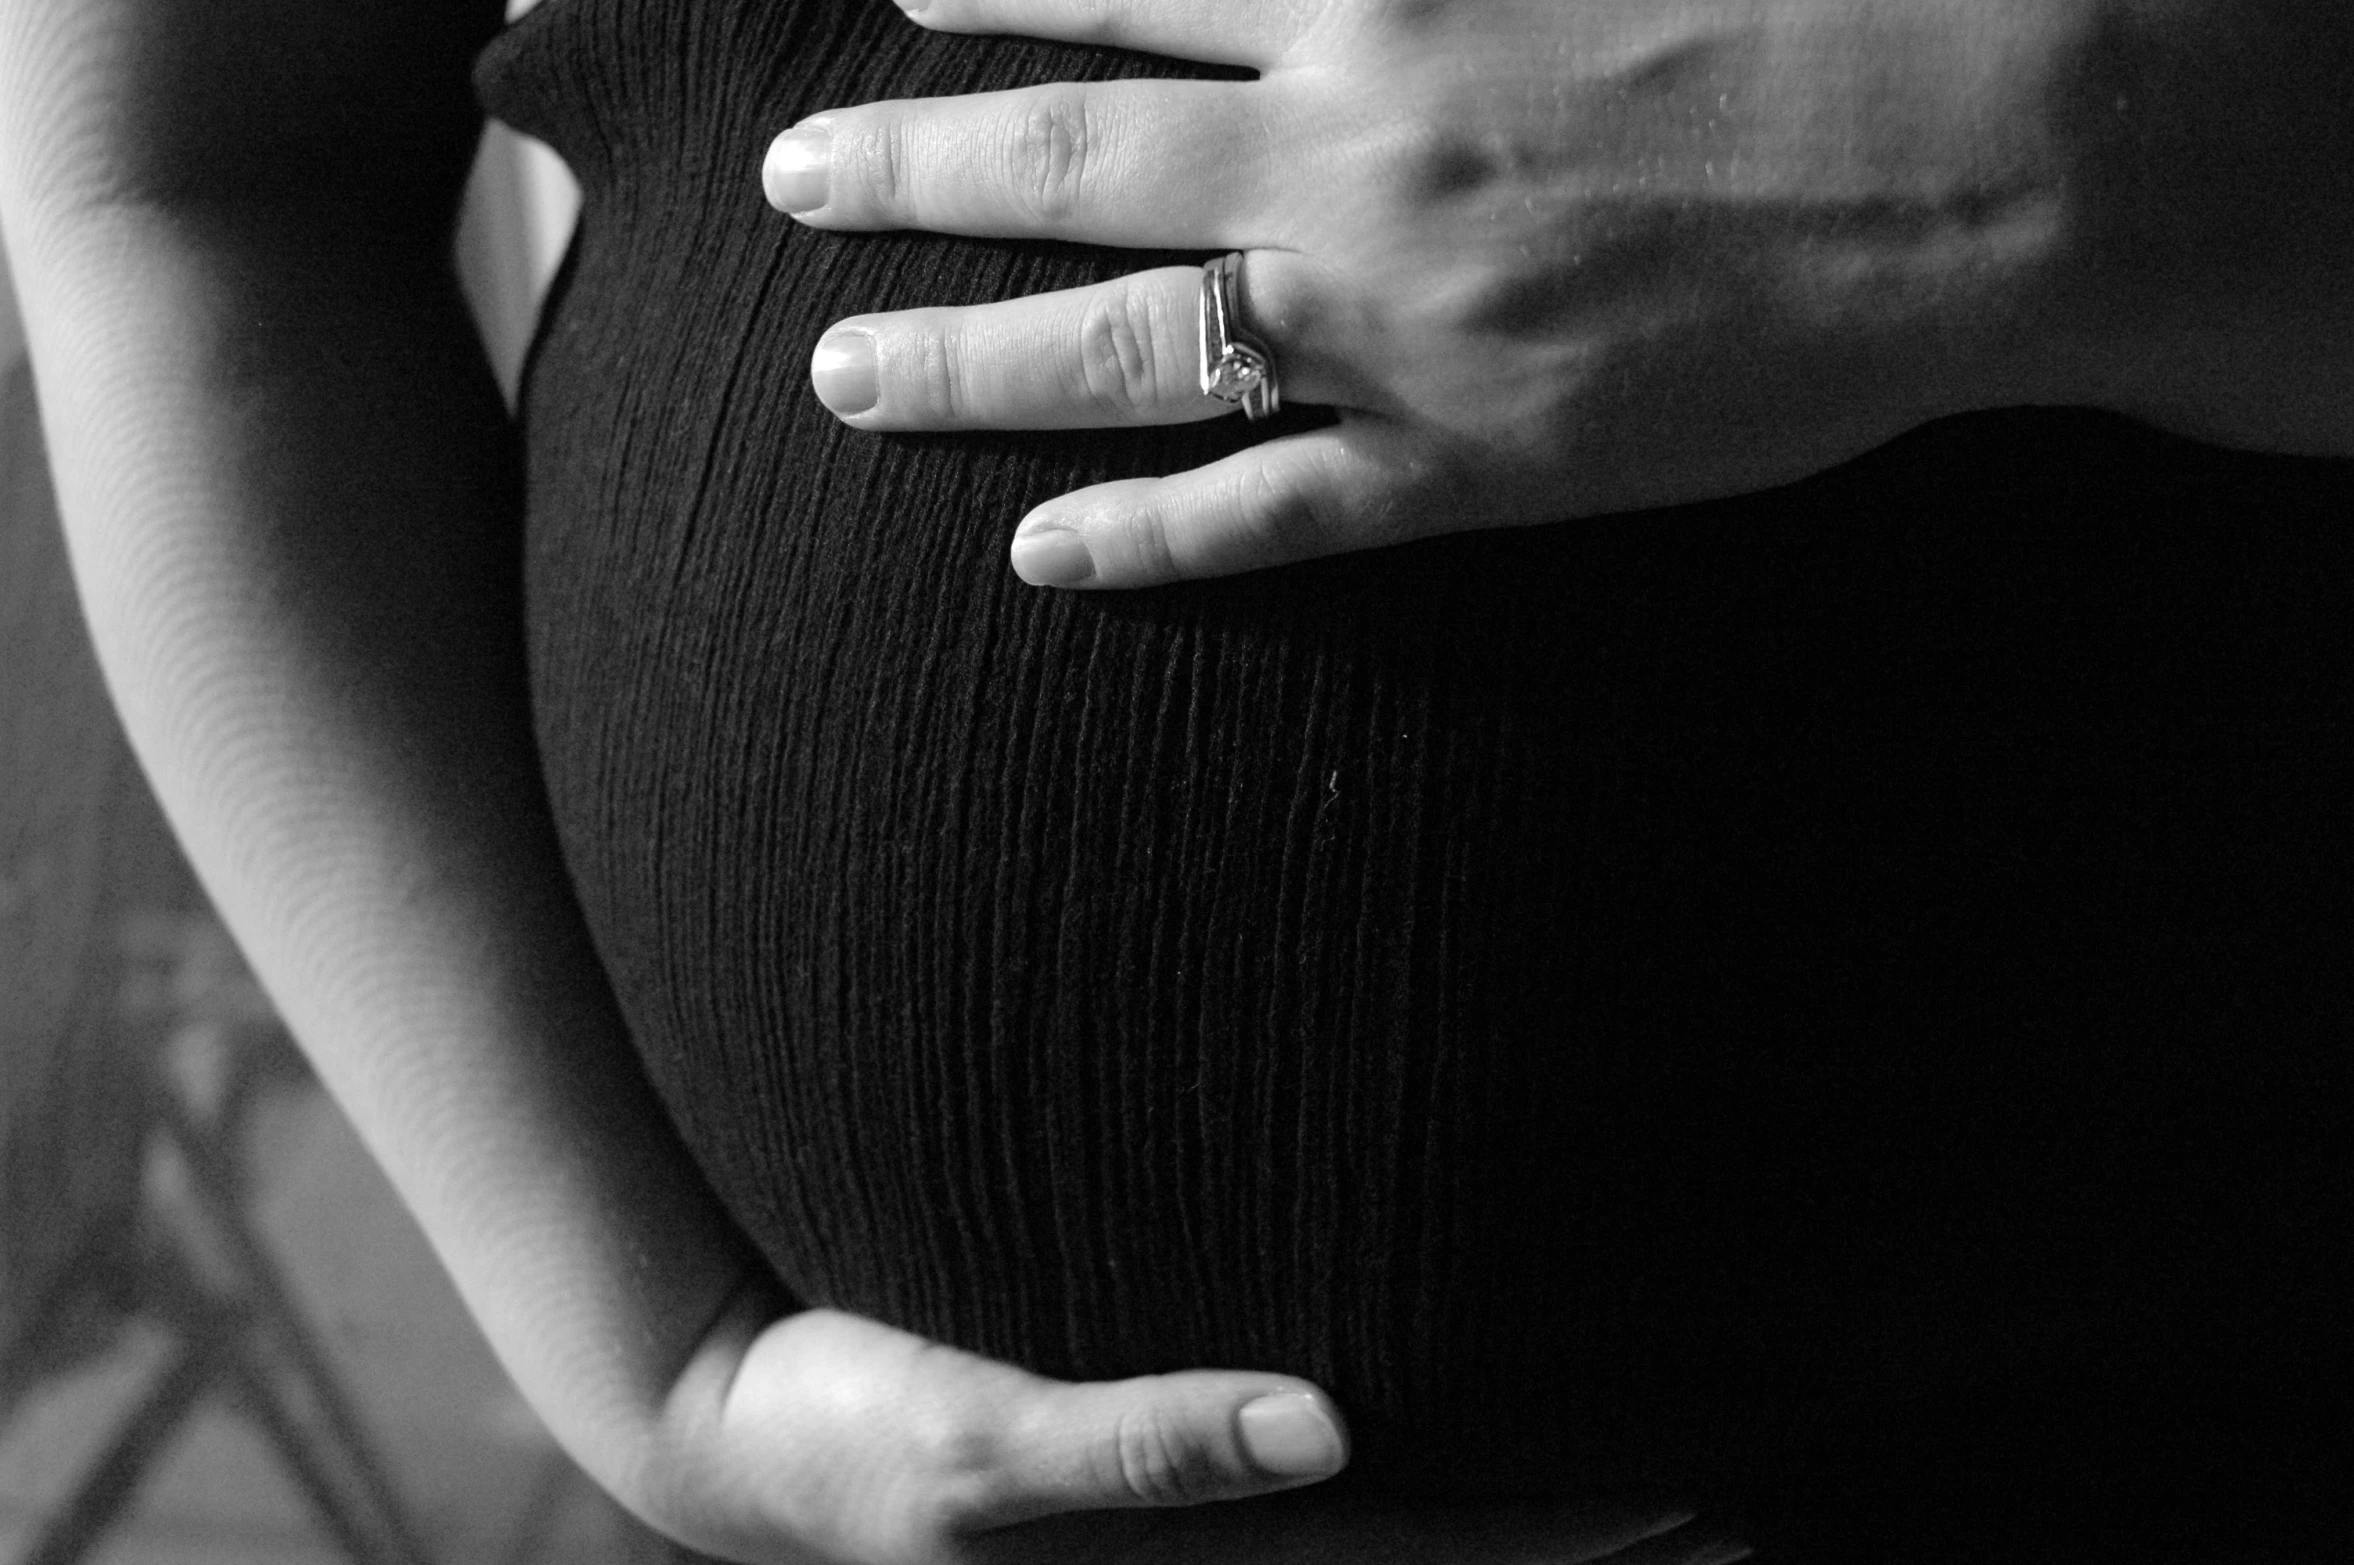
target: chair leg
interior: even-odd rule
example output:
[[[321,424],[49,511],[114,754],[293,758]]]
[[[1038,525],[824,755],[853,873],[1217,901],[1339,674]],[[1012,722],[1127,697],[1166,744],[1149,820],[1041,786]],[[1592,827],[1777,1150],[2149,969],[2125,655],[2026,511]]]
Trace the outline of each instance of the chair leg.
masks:
[[[219,1366],[203,1340],[193,1340],[184,1345],[138,1407],[125,1417],[110,1447],[43,1532],[20,1565],[73,1565],[84,1558],[118,1519],[136,1493],[141,1477],[213,1381]]]
[[[29,1390],[42,1376],[42,1361],[70,1308],[83,1301],[90,1284],[102,1275],[110,1234],[95,1234],[87,1238],[37,1302],[23,1316],[19,1330],[0,1352],[0,1430],[19,1406]]]
[[[318,1517],[354,1565],[429,1565],[428,1557],[407,1531],[404,1517],[351,1492],[354,1477],[362,1471],[350,1458],[339,1464],[321,1459],[334,1447],[318,1442],[259,1362],[250,1331],[234,1367],[234,1378],[243,1408],[265,1434]]]
[[[190,1186],[231,1277],[227,1285],[244,1323],[236,1358],[247,1405],[327,1524],[359,1565],[427,1565],[429,1558],[332,1365],[317,1343],[274,1262],[248,1226],[231,1168],[173,1092],[159,1093],[161,1124],[191,1174]],[[316,1415],[305,1419],[297,1398]]]

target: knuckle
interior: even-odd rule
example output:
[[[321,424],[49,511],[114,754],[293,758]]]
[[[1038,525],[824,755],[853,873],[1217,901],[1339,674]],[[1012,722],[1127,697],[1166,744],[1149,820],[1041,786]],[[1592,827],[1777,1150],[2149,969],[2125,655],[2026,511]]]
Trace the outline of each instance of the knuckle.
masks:
[[[1143,421],[1162,401],[1161,366],[1167,361],[1143,303],[1125,290],[1109,289],[1098,292],[1086,305],[1079,327],[1079,363],[1085,394],[1092,403],[1127,421]]]
[[[1311,558],[1332,552],[1337,531],[1327,503],[1305,477],[1290,467],[1270,465],[1252,467],[1244,481],[1241,497],[1241,542],[1259,564],[1270,565]]]
[[[1219,1492],[1218,1475],[1206,1452],[1157,1408],[1148,1406],[1123,1410],[1115,1426],[1113,1452],[1120,1488],[1134,1500],[1146,1506],[1184,1506],[1213,1498]]]
[[[1472,194],[1508,176],[1511,158],[1492,141],[1452,123],[1412,120],[1385,131],[1382,158],[1387,168],[1389,184],[1404,203],[1435,204]]]
[[[904,389],[911,392],[927,421],[950,425],[961,424],[971,400],[966,387],[966,364],[957,333],[953,328],[927,329],[919,333],[904,368],[909,382]]]
[[[931,1537],[944,1537],[982,1527],[1002,1505],[1007,1489],[1005,1444],[986,1420],[976,1420],[941,1408],[916,1419],[910,1433],[915,1445],[915,1466],[923,1476],[914,1499],[902,1509],[902,1518],[912,1529]]]
[[[872,215],[906,216],[912,153],[909,125],[898,116],[886,114],[875,116],[860,135],[846,136],[836,133],[832,155],[830,201],[839,201],[847,194]]]
[[[1089,170],[1092,127],[1086,89],[1075,85],[1038,91],[1027,98],[1011,129],[1011,188],[1033,221],[1052,224],[1066,220],[1078,211]]]
[[[1165,582],[1179,579],[1188,574],[1180,567],[1173,541],[1177,525],[1165,506],[1148,500],[1138,504],[1118,518],[1116,533],[1129,566],[1143,582]]]

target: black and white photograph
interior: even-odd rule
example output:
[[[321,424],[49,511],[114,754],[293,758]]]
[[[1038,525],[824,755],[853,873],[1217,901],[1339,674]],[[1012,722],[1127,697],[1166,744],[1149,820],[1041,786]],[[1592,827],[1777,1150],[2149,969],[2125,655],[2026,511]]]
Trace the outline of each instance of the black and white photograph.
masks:
[[[2305,0],[0,0],[0,1565],[2278,1565],[2354,1555],[2354,10]]]

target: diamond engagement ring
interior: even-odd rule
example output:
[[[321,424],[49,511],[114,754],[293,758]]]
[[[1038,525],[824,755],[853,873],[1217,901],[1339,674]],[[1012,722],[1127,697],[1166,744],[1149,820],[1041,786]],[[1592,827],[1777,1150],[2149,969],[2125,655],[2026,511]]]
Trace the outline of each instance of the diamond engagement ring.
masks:
[[[1235,252],[1204,264],[1201,300],[1201,389],[1206,395],[1229,404],[1240,404],[1249,420],[1271,417],[1281,406],[1274,365],[1266,346],[1241,329],[1238,302],[1241,253]]]

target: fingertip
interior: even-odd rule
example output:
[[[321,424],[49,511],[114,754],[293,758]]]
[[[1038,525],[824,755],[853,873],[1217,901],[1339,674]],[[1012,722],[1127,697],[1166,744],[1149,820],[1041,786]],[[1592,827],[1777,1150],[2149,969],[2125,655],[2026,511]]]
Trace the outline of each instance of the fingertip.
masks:
[[[1057,543],[1058,555],[1045,556],[1042,543],[1030,544],[1015,567],[1024,580],[1040,585],[1126,591],[1163,585],[1182,579],[1167,551],[1161,520],[1150,499],[1169,480],[1133,478],[1096,485],[1058,497],[1032,511],[1017,528],[1016,547],[1057,534],[1067,535],[1086,551],[1087,574],[1052,581],[1033,576],[1023,568],[1028,559],[1053,560],[1074,571],[1079,560],[1074,545]]]
[[[955,29],[951,16],[955,8],[951,0],[894,0],[900,10],[911,20],[929,29],[946,31]]]
[[[835,328],[824,335],[811,353],[811,385],[822,403],[839,417],[847,419],[871,411],[879,400],[879,373],[875,341],[869,333]]]
[[[761,170],[763,194],[774,209],[797,216],[824,206],[829,195],[832,132],[822,119],[804,121],[777,136],[766,151]]]
[[[1094,578],[1097,568],[1087,541],[1076,531],[1060,525],[1025,522],[1010,544],[1009,561],[1018,577],[1032,586],[1065,588],[1079,586]]]
[[[1318,1480],[1334,1476],[1347,1465],[1349,1455],[1346,1431],[1336,1409],[1319,1391],[1289,1390],[1264,1394],[1243,1405],[1236,1413],[1238,1437],[1253,1463],[1271,1477],[1299,1480]]]

